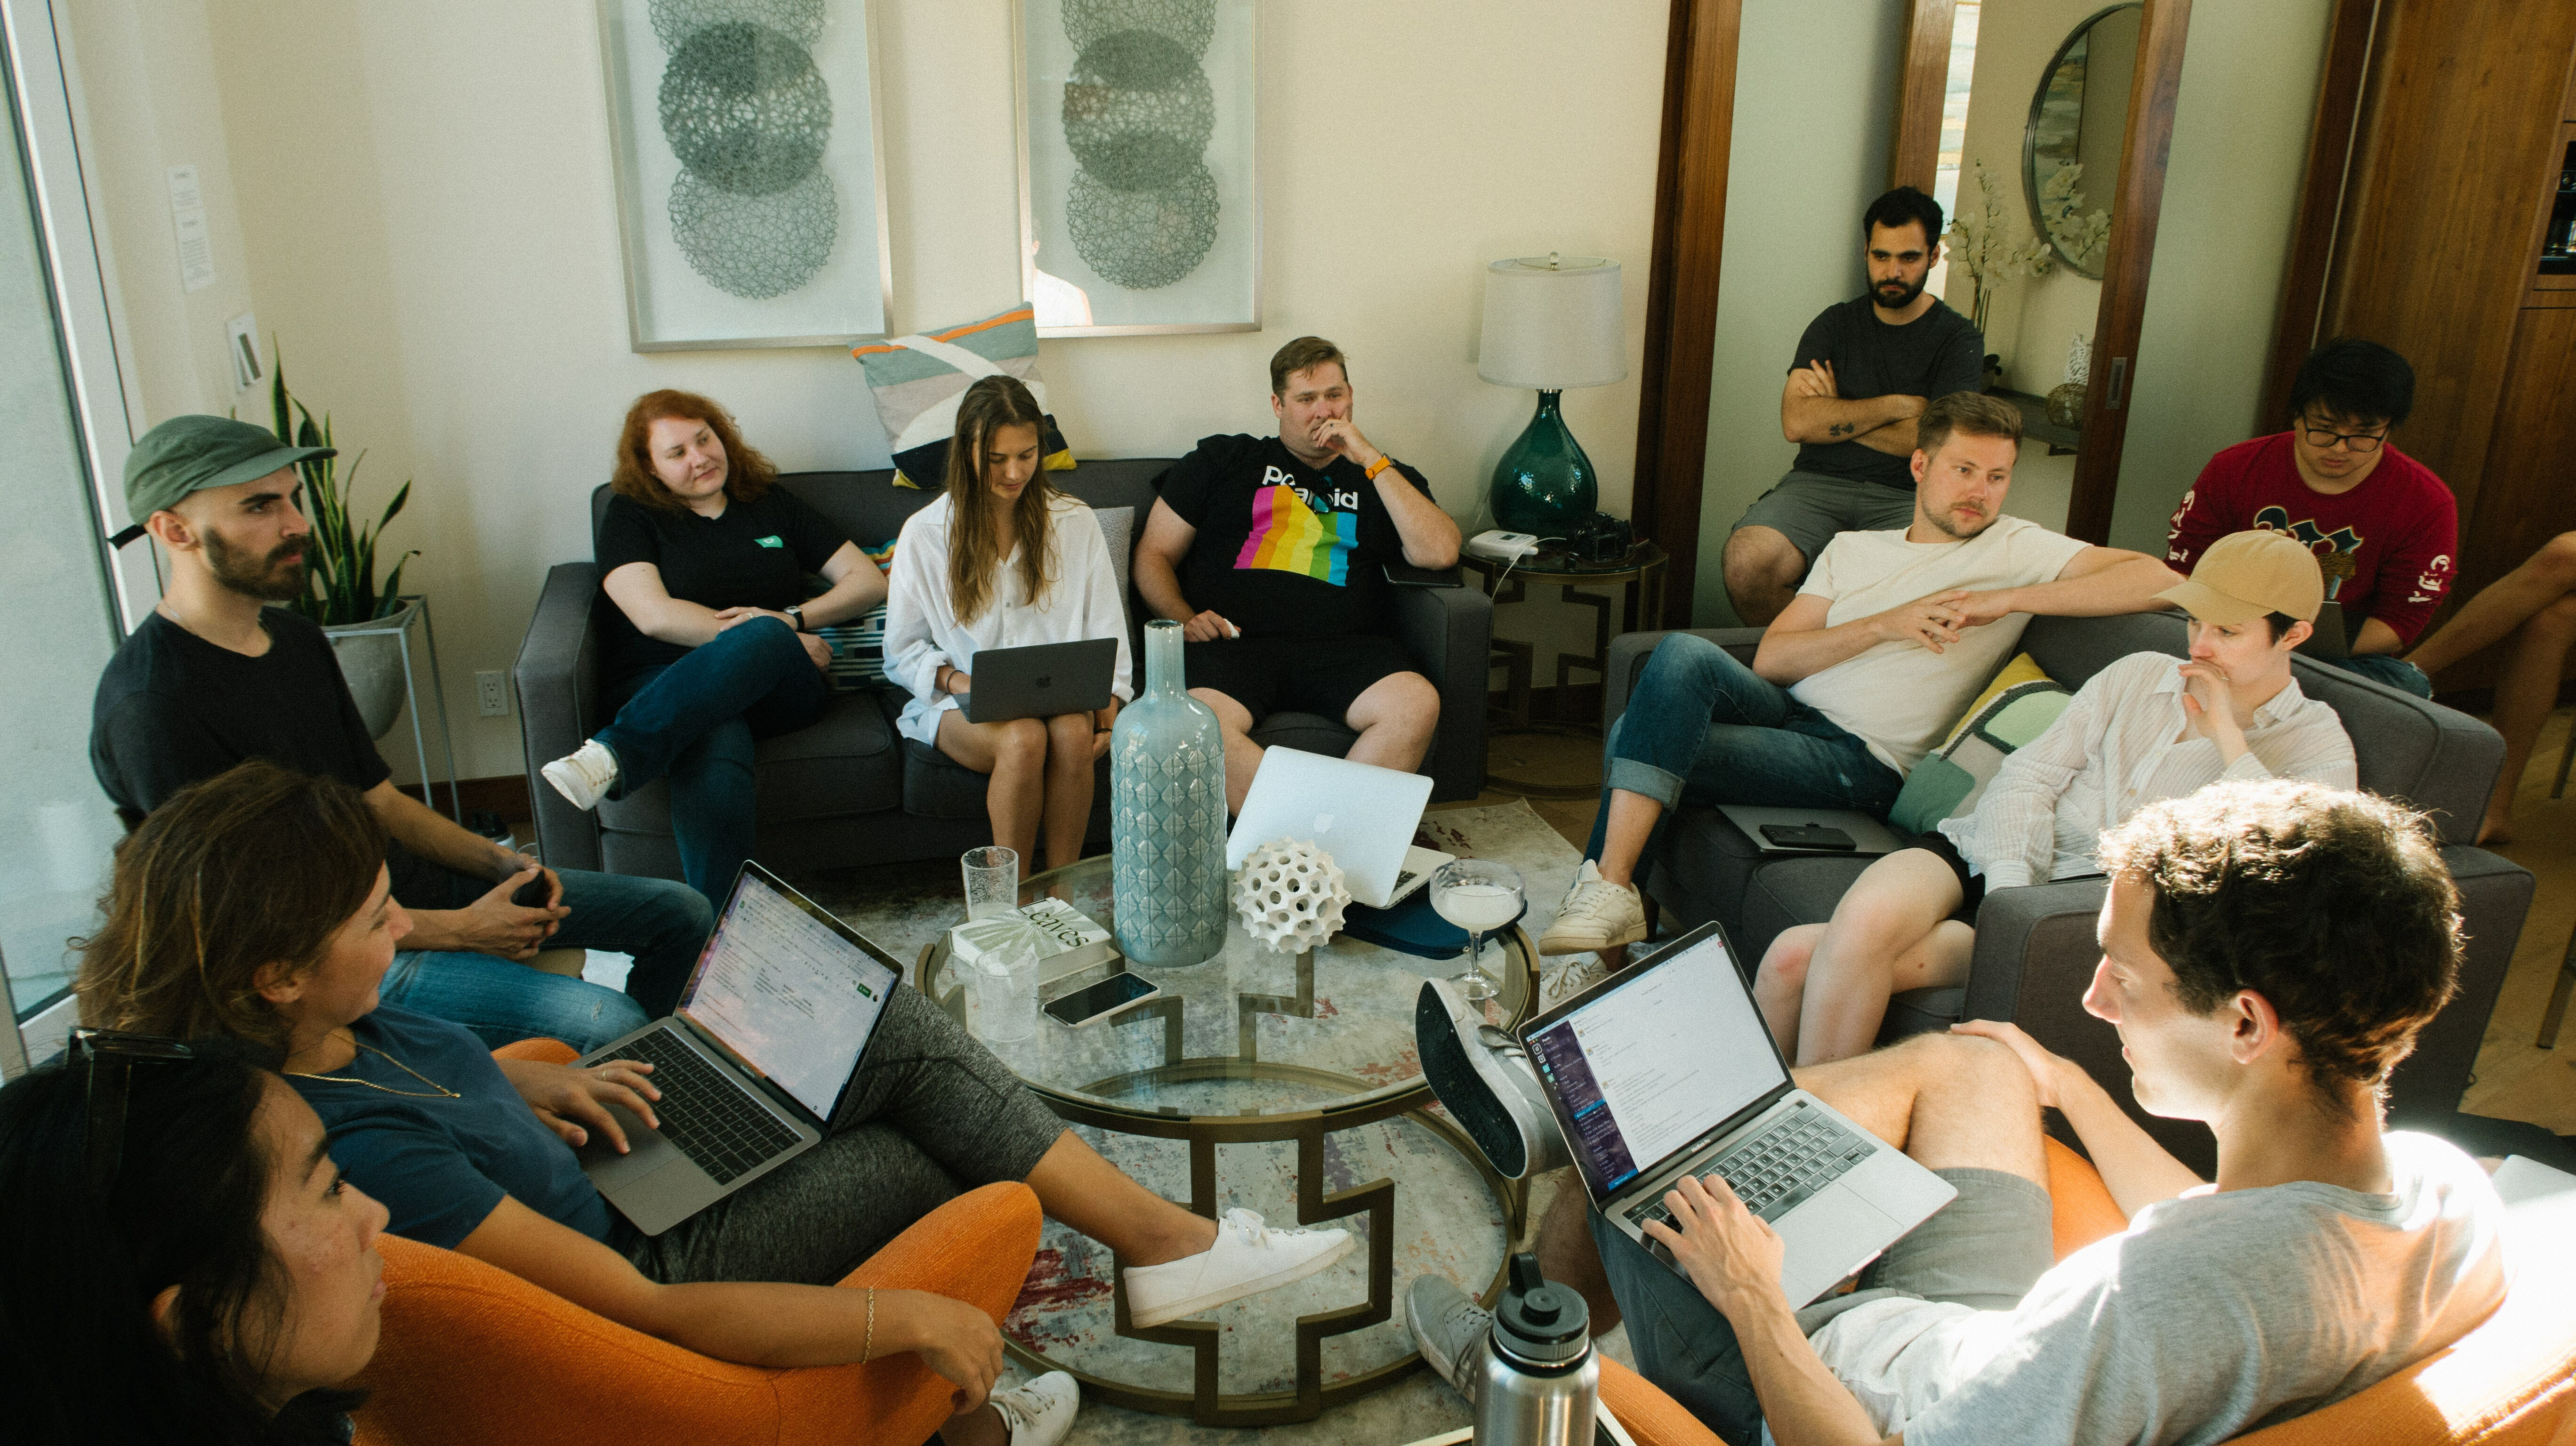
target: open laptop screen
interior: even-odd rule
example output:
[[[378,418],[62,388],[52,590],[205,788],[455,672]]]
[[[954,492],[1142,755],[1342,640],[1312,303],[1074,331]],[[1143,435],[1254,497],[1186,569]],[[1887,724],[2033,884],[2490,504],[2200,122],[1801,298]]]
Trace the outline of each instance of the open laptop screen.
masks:
[[[750,868],[744,869],[677,1012],[717,1039],[751,1069],[775,1083],[819,1118],[829,1119],[897,979],[896,972]]]
[[[1529,1040],[1533,1061],[1553,1099],[1578,1163],[1597,1200],[1646,1172],[1786,1082],[1779,1057],[1720,936],[1713,936],[1673,956],[1658,956]]]

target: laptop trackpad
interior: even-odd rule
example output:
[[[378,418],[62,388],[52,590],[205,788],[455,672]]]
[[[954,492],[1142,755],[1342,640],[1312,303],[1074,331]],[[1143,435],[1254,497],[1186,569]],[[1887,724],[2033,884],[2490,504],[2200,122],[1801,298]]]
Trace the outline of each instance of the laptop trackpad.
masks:
[[[1892,1243],[1902,1233],[1895,1219],[1840,1183],[1826,1187],[1778,1221],[1787,1248],[1783,1267],[1783,1290],[1793,1306],[1804,1306]]]
[[[641,1120],[623,1106],[612,1102],[606,1105],[625,1132],[630,1149],[626,1154],[618,1154],[602,1130],[590,1128],[590,1142],[577,1151],[584,1169],[596,1186],[605,1191],[634,1183],[666,1165],[686,1160],[674,1146],[643,1124]]]

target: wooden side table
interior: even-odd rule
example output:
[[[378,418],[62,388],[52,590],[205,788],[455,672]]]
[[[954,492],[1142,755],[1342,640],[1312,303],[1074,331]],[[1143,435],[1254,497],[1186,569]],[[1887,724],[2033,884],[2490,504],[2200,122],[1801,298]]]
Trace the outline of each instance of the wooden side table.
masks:
[[[1606,681],[1613,605],[1620,611],[1620,632],[1657,629],[1662,626],[1666,553],[1651,540],[1634,544],[1623,564],[1581,566],[1561,552],[1543,551],[1510,566],[1481,558],[1462,555],[1461,564],[1482,578],[1481,585],[1497,606],[1526,600],[1530,582],[1557,587],[1562,601],[1591,607],[1595,612],[1595,645],[1590,657],[1561,653],[1556,664],[1555,718],[1533,720],[1530,695],[1534,665],[1534,644],[1496,638],[1492,644],[1495,664],[1507,669],[1507,707],[1494,734],[1531,733],[1600,737],[1598,722],[1564,717],[1564,701],[1574,668],[1589,670]],[[1485,782],[1499,790],[1546,798],[1588,798],[1597,791],[1598,783],[1578,787],[1533,783],[1489,772]],[[1620,597],[1585,589],[1622,585]]]

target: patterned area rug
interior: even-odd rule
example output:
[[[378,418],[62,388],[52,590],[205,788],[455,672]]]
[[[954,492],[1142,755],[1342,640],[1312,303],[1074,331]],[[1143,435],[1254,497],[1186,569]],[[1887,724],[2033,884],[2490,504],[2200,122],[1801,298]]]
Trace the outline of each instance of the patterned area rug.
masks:
[[[1418,1273],[1437,1273],[1481,1293],[1505,1260],[1504,1213],[1472,1164],[1421,1122],[1399,1118],[1328,1135],[1324,1151],[1327,1193],[1387,1177],[1395,1179],[1394,1316],[1379,1325],[1325,1340],[1321,1356],[1328,1385],[1401,1361],[1413,1353],[1402,1307],[1405,1289]],[[1015,1340],[1053,1362],[1134,1385],[1185,1393],[1191,1388],[1192,1350],[1120,1338],[1113,1331],[1109,1249],[1049,1220],[1029,1283],[1004,1327]],[[1088,1401],[1068,1442],[1086,1446],[1273,1441],[1409,1441],[1467,1423],[1463,1401],[1425,1370],[1307,1424],[1261,1431],[1204,1429],[1180,1417],[1131,1412]],[[1364,1214],[1340,1220],[1359,1239],[1343,1260],[1310,1278],[1198,1317],[1220,1327],[1220,1387],[1229,1393],[1287,1390],[1294,1386],[1294,1318],[1366,1300],[1369,1221]],[[797,877],[791,881],[906,964],[962,916],[961,882],[953,861]],[[1522,925],[1534,939],[1546,929],[1579,863],[1578,852],[1523,802],[1443,810],[1427,815],[1417,841],[1447,853],[1509,863],[1525,880],[1531,910]],[[1295,1225],[1296,1147],[1286,1142],[1219,1147],[1218,1207],[1254,1209],[1274,1224]],[[1085,1129],[1081,1135],[1134,1178],[1170,1199],[1188,1199],[1187,1144]],[[1532,1230],[1559,1180],[1536,1181],[1527,1223]],[[1547,984],[1590,955],[1543,961]],[[1614,1331],[1604,1347],[1626,1359],[1624,1337]],[[1419,1074],[1409,1049],[1395,1068]],[[1015,1362],[1006,1385],[1029,1374]]]

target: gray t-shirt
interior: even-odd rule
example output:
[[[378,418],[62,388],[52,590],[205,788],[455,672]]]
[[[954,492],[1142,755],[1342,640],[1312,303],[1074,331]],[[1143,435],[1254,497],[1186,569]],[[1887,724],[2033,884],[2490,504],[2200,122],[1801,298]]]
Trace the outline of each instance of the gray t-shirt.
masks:
[[[1934,398],[1954,392],[1977,390],[1981,381],[1983,339],[1970,321],[1936,299],[1927,311],[1910,323],[1892,326],[1878,319],[1871,296],[1864,295],[1820,312],[1801,336],[1790,371],[1822,359],[1832,364],[1840,398],[1856,400],[1896,394]],[[1908,456],[1883,453],[1856,440],[1800,444],[1794,470],[1875,482],[1910,492],[1914,487]]]
[[[2400,1132],[2384,1136],[2393,1191],[2371,1195],[2313,1182],[2184,1197],[2140,1209],[2128,1229],[2069,1256],[2041,1278],[2016,1309],[1998,1312],[1900,1297],[1875,1301],[1840,1314],[1812,1338],[1823,1362],[1853,1391],[1883,1433],[1901,1430],[1909,1446],[2000,1442],[2114,1446],[2214,1443],[2347,1397],[2458,1338],[2488,1315],[2505,1294],[2498,1240],[2503,1208],[2482,1168],[2454,1146],[2430,1136]]]

